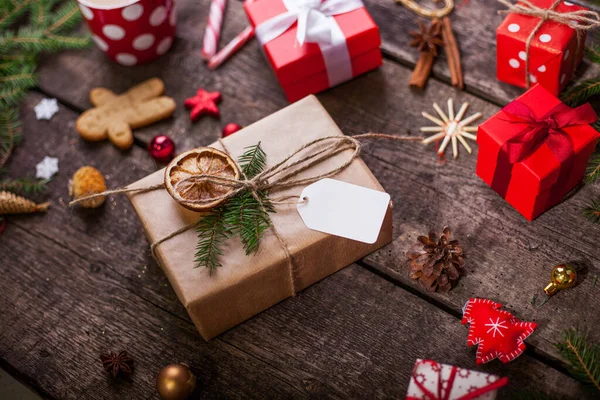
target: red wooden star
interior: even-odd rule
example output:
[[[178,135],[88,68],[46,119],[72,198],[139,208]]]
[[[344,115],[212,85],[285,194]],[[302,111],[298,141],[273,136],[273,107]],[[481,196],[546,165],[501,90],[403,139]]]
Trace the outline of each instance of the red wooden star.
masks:
[[[477,364],[486,363],[498,357],[504,363],[511,361],[520,355],[525,349],[524,339],[528,337],[536,328],[536,324],[532,322],[521,322],[510,313],[500,309],[502,305],[486,299],[471,298],[465,306],[462,320],[462,324],[469,324],[469,332],[467,342],[468,346],[478,345],[476,360]]]
[[[216,103],[221,102],[221,94],[218,92],[208,92],[201,88],[197,91],[196,95],[190,98],[186,99],[184,104],[186,108],[191,108],[190,117],[193,121],[197,121],[202,115],[209,115],[215,118],[219,118],[220,113]]]

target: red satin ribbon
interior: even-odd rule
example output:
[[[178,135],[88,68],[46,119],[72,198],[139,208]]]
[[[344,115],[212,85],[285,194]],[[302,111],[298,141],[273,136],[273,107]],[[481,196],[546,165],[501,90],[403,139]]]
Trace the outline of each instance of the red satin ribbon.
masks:
[[[558,161],[562,163],[574,154],[573,144],[570,137],[563,129],[570,126],[589,124],[594,123],[598,117],[589,103],[573,109],[562,103],[559,104],[542,117],[536,117],[527,105],[517,100],[507,105],[503,110],[510,118],[505,120],[511,123],[523,123],[530,126],[504,143],[501,150],[506,153],[511,164],[524,160],[534,153],[540,146],[546,143]]]
[[[455,378],[458,370],[456,366],[451,366],[451,372],[448,381],[448,386],[445,394],[442,385],[442,366],[436,362],[431,360],[423,360],[416,363],[412,373],[412,378],[416,385],[429,400],[449,400],[452,390]],[[437,395],[428,390],[422,383],[418,382],[416,373],[419,367],[426,364],[431,364],[431,369],[438,369],[438,374]],[[508,383],[508,379],[504,377],[494,382],[462,396],[452,400],[475,400],[480,396],[504,386]]]

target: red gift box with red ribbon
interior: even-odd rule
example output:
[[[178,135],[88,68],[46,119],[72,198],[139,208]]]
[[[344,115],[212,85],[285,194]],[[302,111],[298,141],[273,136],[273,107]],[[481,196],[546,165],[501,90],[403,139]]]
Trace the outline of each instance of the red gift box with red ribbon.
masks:
[[[567,13],[580,12],[587,9],[566,1],[546,0],[528,0],[532,5],[538,8],[537,12],[552,11],[555,19],[542,20],[541,16],[525,15],[514,9],[507,16],[497,29],[496,33],[497,49],[497,79],[520,87],[527,88],[539,82],[554,95],[558,95],[572,77],[583,56],[586,35],[584,30],[579,30],[579,37],[576,29],[571,26],[572,17]],[[526,13],[533,9],[522,3],[518,3]],[[527,43],[530,38],[530,46],[527,52]],[[528,76],[530,85],[526,84]],[[526,66],[528,70],[526,75]]]
[[[479,148],[476,172],[484,181],[527,219],[532,220],[548,209],[560,202],[564,196],[582,180],[589,159],[594,150],[600,134],[590,125],[598,118],[589,103],[576,108],[570,108],[564,104],[541,85],[536,85],[479,126],[477,140]]]
[[[339,84],[378,67],[383,63],[380,48],[381,40],[378,28],[360,0],[258,0],[244,2],[244,8],[257,37],[272,68],[289,101],[293,102],[310,94],[314,94]]]

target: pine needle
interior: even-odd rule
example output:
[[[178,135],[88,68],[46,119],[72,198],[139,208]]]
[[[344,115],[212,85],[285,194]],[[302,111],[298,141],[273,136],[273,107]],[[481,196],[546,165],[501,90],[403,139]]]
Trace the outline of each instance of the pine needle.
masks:
[[[242,192],[230,199],[223,205],[211,211],[199,222],[197,230],[199,234],[196,257],[196,265],[209,267],[212,272],[216,267],[221,266],[217,258],[222,255],[220,247],[223,241],[234,235],[239,235],[247,255],[254,254],[258,251],[260,242],[265,230],[271,226],[270,212],[275,212],[274,208],[270,202],[266,193],[257,191],[256,198],[252,192]],[[266,165],[266,155],[259,142],[257,145],[246,148],[244,154],[238,158],[238,162],[246,178],[250,179],[262,172]]]
[[[563,333],[563,341],[555,345],[561,356],[568,363],[568,367],[573,376],[588,387],[600,392],[600,346],[590,342],[586,334],[580,332],[574,329],[569,329]]]
[[[0,191],[6,191],[11,192],[17,194],[36,194],[45,192],[47,188],[47,184],[50,180],[36,180],[29,178],[22,178],[18,179],[8,179],[0,180]]]
[[[0,109],[0,168],[5,164],[9,157],[15,144],[21,139],[21,127],[17,111],[10,109]]]
[[[561,96],[561,100],[568,105],[573,107],[578,106],[588,101],[591,97],[596,96],[600,94],[600,76],[599,78],[595,78],[584,81],[582,83],[576,84],[565,91]]]
[[[583,210],[583,215],[593,223],[600,224],[600,200],[590,200],[585,206]]]
[[[600,179],[600,152],[591,157],[586,170],[586,181],[589,183],[594,183]]]

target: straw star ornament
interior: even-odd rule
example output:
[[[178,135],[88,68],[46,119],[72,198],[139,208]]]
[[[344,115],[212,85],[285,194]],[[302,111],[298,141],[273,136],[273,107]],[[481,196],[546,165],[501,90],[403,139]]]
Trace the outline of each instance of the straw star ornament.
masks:
[[[437,103],[432,104],[440,119],[426,112],[422,112],[422,115],[438,126],[423,127],[419,130],[422,132],[436,133],[422,141],[425,145],[438,140],[442,140],[438,150],[438,155],[443,155],[448,145],[452,142],[453,158],[458,158],[458,142],[460,142],[470,155],[472,153],[472,149],[465,138],[475,141],[476,137],[477,126],[469,126],[469,124],[480,118],[482,114],[478,112],[462,120],[469,105],[467,102],[463,103],[456,116],[454,110],[453,99],[448,99],[448,114],[447,116]]]

